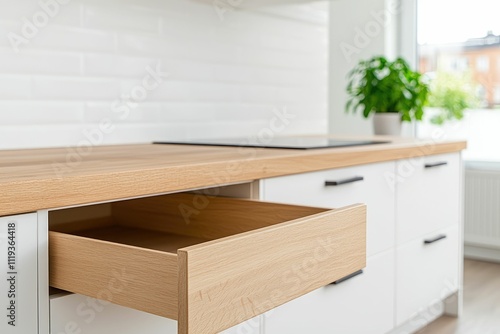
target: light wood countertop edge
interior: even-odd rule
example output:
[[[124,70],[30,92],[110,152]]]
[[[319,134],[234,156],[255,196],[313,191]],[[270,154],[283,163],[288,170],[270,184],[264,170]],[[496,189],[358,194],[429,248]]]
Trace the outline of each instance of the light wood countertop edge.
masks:
[[[12,215],[40,210],[166,193],[206,187],[212,187],[273,177],[408,158],[455,152],[466,149],[466,142],[462,141],[441,142],[409,140],[395,143],[343,148],[308,150],[294,150],[223,148],[206,148],[172,145],[137,145],[96,148],[94,158],[85,161],[64,175],[58,175],[53,170],[53,161],[64,157],[68,149],[25,150],[0,152],[0,182],[0,216]],[[182,152],[183,160],[178,164],[158,155],[175,149]],[[106,150],[116,155],[115,162],[111,159],[106,160]],[[130,163],[123,155],[130,154]],[[103,159],[99,160],[99,154],[103,154]],[[193,156],[189,156],[189,151],[193,151]],[[139,158],[134,159],[134,151]]]

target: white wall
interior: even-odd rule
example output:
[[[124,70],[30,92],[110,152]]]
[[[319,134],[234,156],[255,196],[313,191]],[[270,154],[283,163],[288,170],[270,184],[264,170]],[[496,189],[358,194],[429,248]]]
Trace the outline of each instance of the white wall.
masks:
[[[172,139],[258,135],[259,131],[268,126],[276,111],[292,113],[295,117],[281,134],[327,132],[327,103],[328,15],[326,2],[286,5],[254,10],[242,10],[230,6],[238,1],[223,0],[201,2],[192,0],[57,0],[62,3],[45,24],[40,3],[52,3],[56,0],[0,0],[0,125],[0,148],[15,148],[77,145],[89,133],[96,133],[100,122],[105,121],[111,130],[93,139],[99,143],[125,143]],[[158,66],[170,75],[157,88],[147,92],[145,99],[133,107],[126,107],[126,100],[146,91],[139,87],[149,70]],[[33,22],[33,15],[39,22],[38,32],[28,31],[31,35],[22,34],[25,18]],[[9,39],[19,42],[16,54]],[[147,80],[151,87],[155,81]]]
[[[364,119],[361,114],[345,113],[345,106],[347,99],[346,90],[348,73],[360,60],[364,60],[376,55],[384,55],[390,58],[402,56],[412,64],[415,60],[416,36],[415,24],[416,18],[416,0],[339,0],[331,3],[330,10],[330,65],[329,114],[329,129],[332,134],[371,135],[373,131],[371,119]],[[413,127],[406,122],[403,129],[403,134],[412,135]]]

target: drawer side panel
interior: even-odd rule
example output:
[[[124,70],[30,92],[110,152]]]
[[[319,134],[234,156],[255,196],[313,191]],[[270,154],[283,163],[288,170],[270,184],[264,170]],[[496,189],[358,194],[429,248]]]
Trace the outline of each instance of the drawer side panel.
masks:
[[[88,296],[172,319],[177,319],[178,310],[177,305],[177,255],[102,241],[56,232],[50,232],[49,239],[50,285],[56,288]]]

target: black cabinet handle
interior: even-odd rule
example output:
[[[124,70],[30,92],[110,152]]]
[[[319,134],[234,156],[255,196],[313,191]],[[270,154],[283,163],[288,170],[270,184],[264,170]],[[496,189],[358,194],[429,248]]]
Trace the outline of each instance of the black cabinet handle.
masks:
[[[440,162],[425,164],[425,168],[432,168],[440,166],[443,166],[448,164],[448,162],[446,162],[442,161],[444,162]]]
[[[351,178],[333,181],[325,181],[325,186],[337,186],[341,185],[356,182],[365,180],[363,179],[365,178],[361,176],[357,176]]]
[[[344,282],[356,276],[363,274],[363,270],[359,270],[351,274],[331,283],[332,284],[336,285]]]
[[[431,244],[446,238],[447,236],[443,234],[442,234],[432,239],[428,239],[424,240],[424,244]]]

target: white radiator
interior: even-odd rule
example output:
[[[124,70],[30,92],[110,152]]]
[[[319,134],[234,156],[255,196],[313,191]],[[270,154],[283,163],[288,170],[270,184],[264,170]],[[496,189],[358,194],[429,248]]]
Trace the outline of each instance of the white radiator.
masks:
[[[500,163],[467,163],[465,173],[465,236],[465,257],[496,261],[500,261]]]

